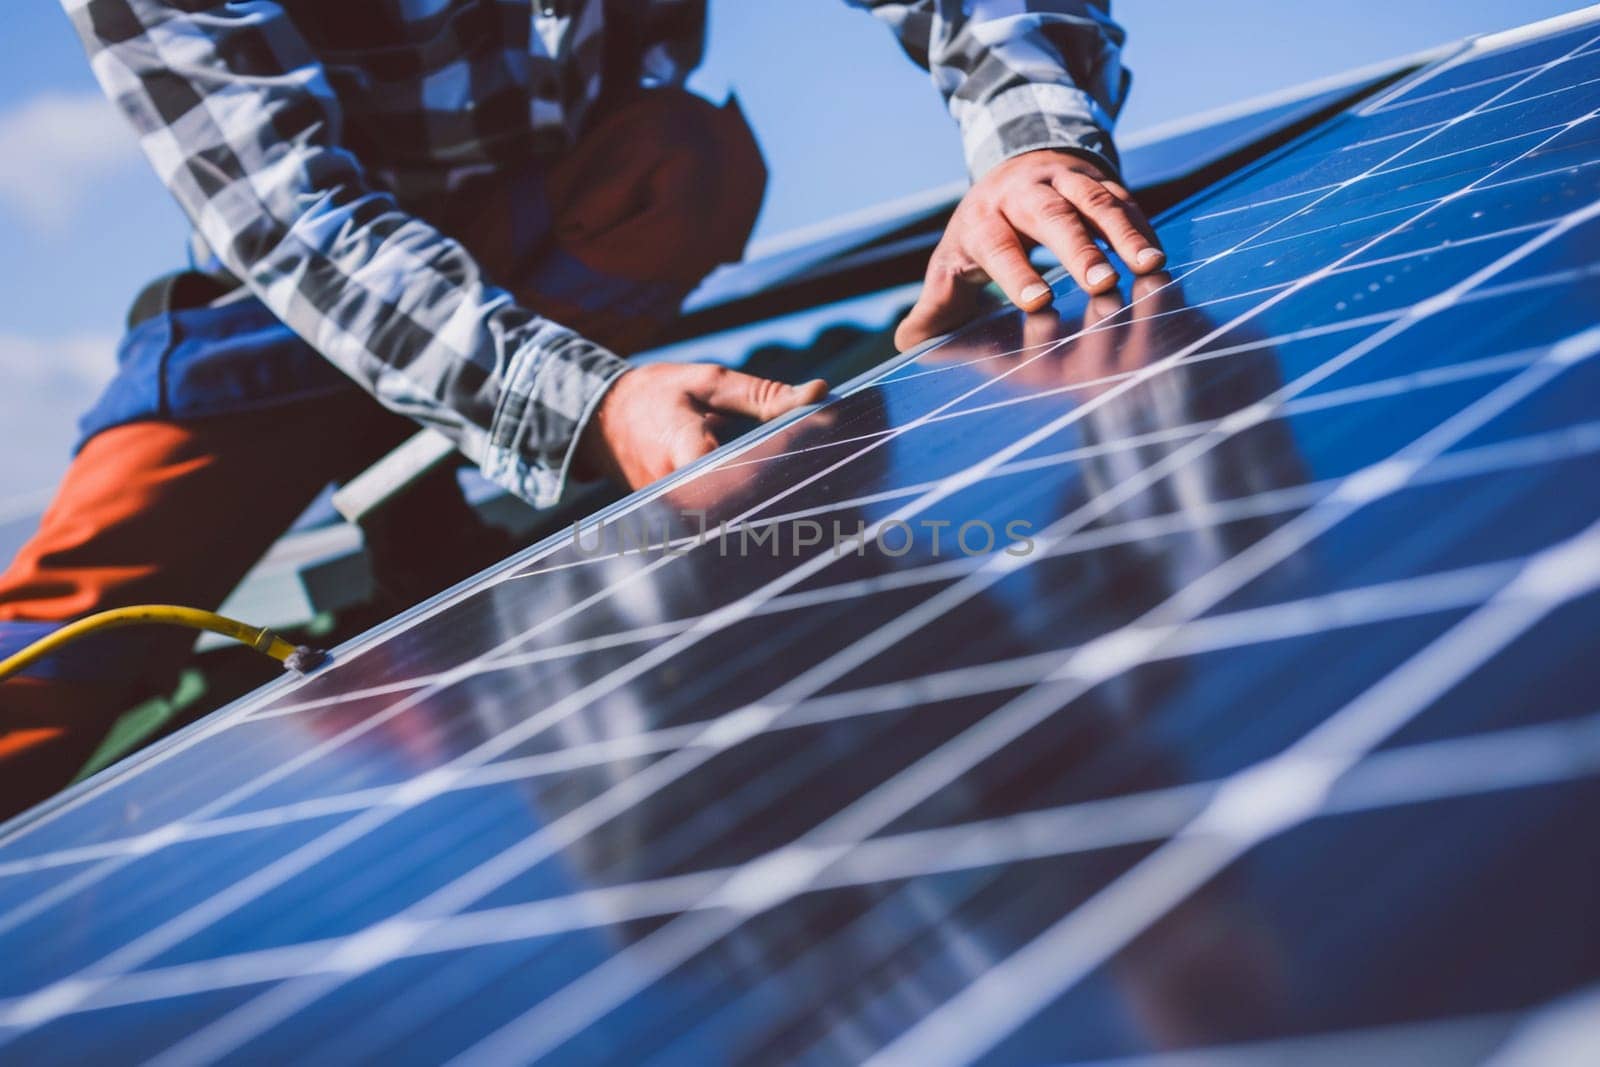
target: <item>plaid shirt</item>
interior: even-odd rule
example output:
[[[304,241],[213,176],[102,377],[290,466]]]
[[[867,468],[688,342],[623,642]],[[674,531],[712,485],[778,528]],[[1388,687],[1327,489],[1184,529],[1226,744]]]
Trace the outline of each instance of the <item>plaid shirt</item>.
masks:
[[[457,177],[557,154],[572,143],[607,84],[681,85],[702,55],[705,0],[64,0],[104,90],[133,121],[144,150],[208,249],[288,326],[388,406],[446,434],[493,480],[539,506],[559,496],[579,430],[606,387],[627,365],[621,358],[515,301],[454,238],[423,221],[420,189],[449,189]],[[1078,150],[1115,164],[1108,131],[1128,85],[1117,55],[1122,36],[1100,0],[849,0],[889,24],[912,59],[929,68],[962,132],[969,169],[977,176],[1011,155],[1042,147]]]

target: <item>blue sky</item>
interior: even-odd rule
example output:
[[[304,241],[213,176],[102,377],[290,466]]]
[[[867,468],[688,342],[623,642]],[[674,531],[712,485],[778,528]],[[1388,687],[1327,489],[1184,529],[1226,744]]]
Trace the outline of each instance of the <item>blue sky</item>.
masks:
[[[0,513],[9,498],[48,488],[66,462],[75,419],[109,371],[117,332],[128,301],[142,281],[182,263],[183,222],[98,94],[66,20],[52,0],[25,0],[9,9],[0,48],[0,249],[0,366],[8,380],[1,392]],[[907,61],[884,28],[836,0],[712,0],[710,48],[695,86],[711,96],[736,91],[762,142],[773,176],[757,236],[770,235],[962,177],[956,132],[924,75]],[[1334,4],[1276,0],[1115,0],[1112,8],[1131,36],[1125,59],[1135,72],[1134,92],[1119,129],[1126,132],[1470,34],[1500,29],[1584,6],[1543,0],[1348,0]]]

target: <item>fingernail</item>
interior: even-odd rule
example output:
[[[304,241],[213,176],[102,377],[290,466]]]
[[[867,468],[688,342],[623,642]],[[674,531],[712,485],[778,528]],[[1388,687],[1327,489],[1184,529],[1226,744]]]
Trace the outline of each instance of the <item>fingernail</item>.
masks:
[[[1163,253],[1156,248],[1151,247],[1145,249],[1138,253],[1136,260],[1138,266],[1142,267],[1153,264],[1158,260],[1163,258]]]
[[[1114,269],[1109,265],[1102,263],[1090,269],[1087,274],[1086,279],[1088,286],[1094,287],[1115,274]]]
[[[1051,291],[1048,285],[1040,283],[1034,283],[1023,289],[1020,295],[1022,304],[1031,304],[1042,297],[1048,295]]]

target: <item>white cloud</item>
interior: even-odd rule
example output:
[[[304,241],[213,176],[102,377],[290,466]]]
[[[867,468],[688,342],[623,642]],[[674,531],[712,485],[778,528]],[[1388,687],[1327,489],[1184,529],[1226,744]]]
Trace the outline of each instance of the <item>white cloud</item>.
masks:
[[[24,393],[35,390],[48,390],[51,395],[92,393],[109,378],[115,366],[116,336],[90,333],[78,333],[56,338],[42,338],[0,333],[0,372],[10,384],[9,392]]]
[[[0,115],[0,204],[38,230],[55,231],[64,227],[100,184],[140,156],[131,129],[99,93],[48,93],[37,96]]]
[[[0,392],[0,427],[4,432],[5,445],[0,450],[0,504],[20,494],[29,494],[51,485],[65,467],[78,432],[77,420],[94,402],[115,368],[116,336],[85,333],[49,338],[0,333],[0,376],[7,384]],[[0,520],[9,509],[0,505]]]

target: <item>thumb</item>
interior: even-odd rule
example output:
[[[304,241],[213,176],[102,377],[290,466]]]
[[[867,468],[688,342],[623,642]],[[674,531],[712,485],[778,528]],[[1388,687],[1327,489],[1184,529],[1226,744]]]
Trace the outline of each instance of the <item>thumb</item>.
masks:
[[[982,306],[983,286],[946,272],[929,271],[917,302],[897,328],[894,339],[897,350],[905,352],[930,339],[950,331],[970,320]]]
[[[727,413],[746,416],[766,421],[802,406],[819,402],[828,392],[828,383],[818,378],[799,386],[795,386],[734,371],[727,371],[718,377],[705,400],[709,407]]]

